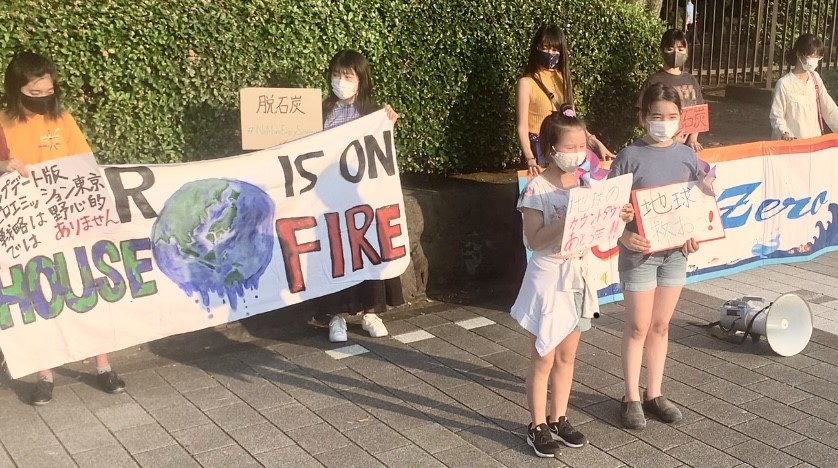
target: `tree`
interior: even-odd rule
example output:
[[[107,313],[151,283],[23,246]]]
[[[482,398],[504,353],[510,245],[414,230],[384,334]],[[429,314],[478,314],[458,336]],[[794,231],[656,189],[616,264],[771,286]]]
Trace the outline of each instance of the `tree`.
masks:
[[[658,17],[662,8],[663,0],[625,0],[626,3],[639,5],[643,7],[648,10],[653,17]]]

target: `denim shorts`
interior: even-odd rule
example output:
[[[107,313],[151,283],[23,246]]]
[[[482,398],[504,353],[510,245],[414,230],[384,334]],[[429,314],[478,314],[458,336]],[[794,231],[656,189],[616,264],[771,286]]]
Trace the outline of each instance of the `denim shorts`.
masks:
[[[683,286],[686,280],[687,258],[680,249],[667,252],[663,252],[650,255],[643,263],[633,268],[619,272],[621,288],[625,291],[646,291],[654,289],[658,286],[673,287]]]

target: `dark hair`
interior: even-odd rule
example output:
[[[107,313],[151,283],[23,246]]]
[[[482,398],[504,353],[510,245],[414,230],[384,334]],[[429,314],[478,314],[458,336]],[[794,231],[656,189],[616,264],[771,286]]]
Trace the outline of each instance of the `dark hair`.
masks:
[[[671,47],[675,47],[680,44],[686,46],[688,45],[688,41],[684,32],[678,29],[670,29],[665,31],[661,38],[660,46],[661,50]]]
[[[325,73],[326,86],[328,90],[329,95],[324,102],[323,107],[323,119],[325,120],[328,115],[332,110],[339,99],[334,93],[331,87],[331,75],[333,71],[348,69],[354,71],[358,79],[358,90],[353,104],[358,111],[360,115],[365,116],[381,108],[374,101],[372,97],[372,81],[370,75],[368,62],[362,54],[353,50],[341,50],[330,60],[329,65]]]
[[[644,91],[641,104],[641,118],[648,116],[651,111],[651,107],[655,102],[664,101],[671,102],[675,104],[680,112],[682,108],[681,100],[677,91],[673,88],[660,83],[656,83],[651,85]]]
[[[568,103],[561,105],[560,110],[552,113],[543,120],[540,128],[538,140],[540,154],[544,155],[548,165],[550,160],[548,156],[553,152],[552,147],[559,139],[563,133],[573,128],[587,129],[582,119],[576,116],[572,106]],[[568,110],[571,115],[564,115]]]
[[[21,88],[27,85],[31,80],[49,75],[53,81],[55,99],[45,115],[52,119],[58,118],[63,112],[60,102],[60,88],[55,65],[47,58],[35,53],[24,51],[16,54],[8,65],[5,73],[4,84],[7,114],[14,119],[25,121],[27,117],[21,101]]]
[[[574,101],[573,88],[570,69],[570,60],[566,37],[564,33],[556,25],[550,24],[544,24],[535,33],[531,46],[527,63],[524,70],[524,76],[532,76],[542,68],[538,59],[538,53],[541,47],[545,46],[556,49],[560,51],[560,58],[556,68],[561,72],[564,84],[564,100],[572,105]]]
[[[817,36],[808,33],[804,33],[797,38],[792,49],[788,50],[785,57],[788,64],[794,66],[797,64],[799,56],[806,57],[812,55],[822,55],[823,51],[823,43]]]

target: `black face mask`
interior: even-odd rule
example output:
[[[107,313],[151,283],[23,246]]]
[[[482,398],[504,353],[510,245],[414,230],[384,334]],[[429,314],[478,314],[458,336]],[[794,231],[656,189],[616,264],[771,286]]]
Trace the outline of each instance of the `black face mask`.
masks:
[[[560,58],[560,54],[552,54],[539,50],[537,51],[538,59],[540,63],[544,68],[551,69],[555,68],[559,62]]]
[[[21,104],[28,110],[36,114],[43,115],[47,114],[54,106],[56,98],[54,94],[46,96],[41,96],[37,97],[21,94]]]
[[[671,52],[663,52],[664,63],[670,68],[681,68],[686,62],[689,55],[685,52],[680,52],[675,51]]]

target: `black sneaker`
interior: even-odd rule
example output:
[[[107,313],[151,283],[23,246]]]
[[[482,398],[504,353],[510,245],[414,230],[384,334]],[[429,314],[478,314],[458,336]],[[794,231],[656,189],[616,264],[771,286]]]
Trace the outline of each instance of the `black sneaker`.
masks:
[[[533,428],[532,423],[528,427],[527,444],[532,447],[536,455],[543,458],[552,458],[557,455],[561,455],[561,446],[555,441],[551,435],[550,429],[547,424],[541,424]]]
[[[548,422],[552,438],[557,441],[561,442],[568,447],[577,448],[585,446],[588,442],[587,438],[580,432],[574,429],[565,416],[561,416],[557,422]]]
[[[124,381],[113,371],[109,371],[96,375],[99,383],[103,390],[108,393],[115,394],[123,392],[126,386]]]
[[[35,406],[40,406],[45,405],[51,401],[54,383],[41,379],[39,379],[31,396],[30,403]]]

